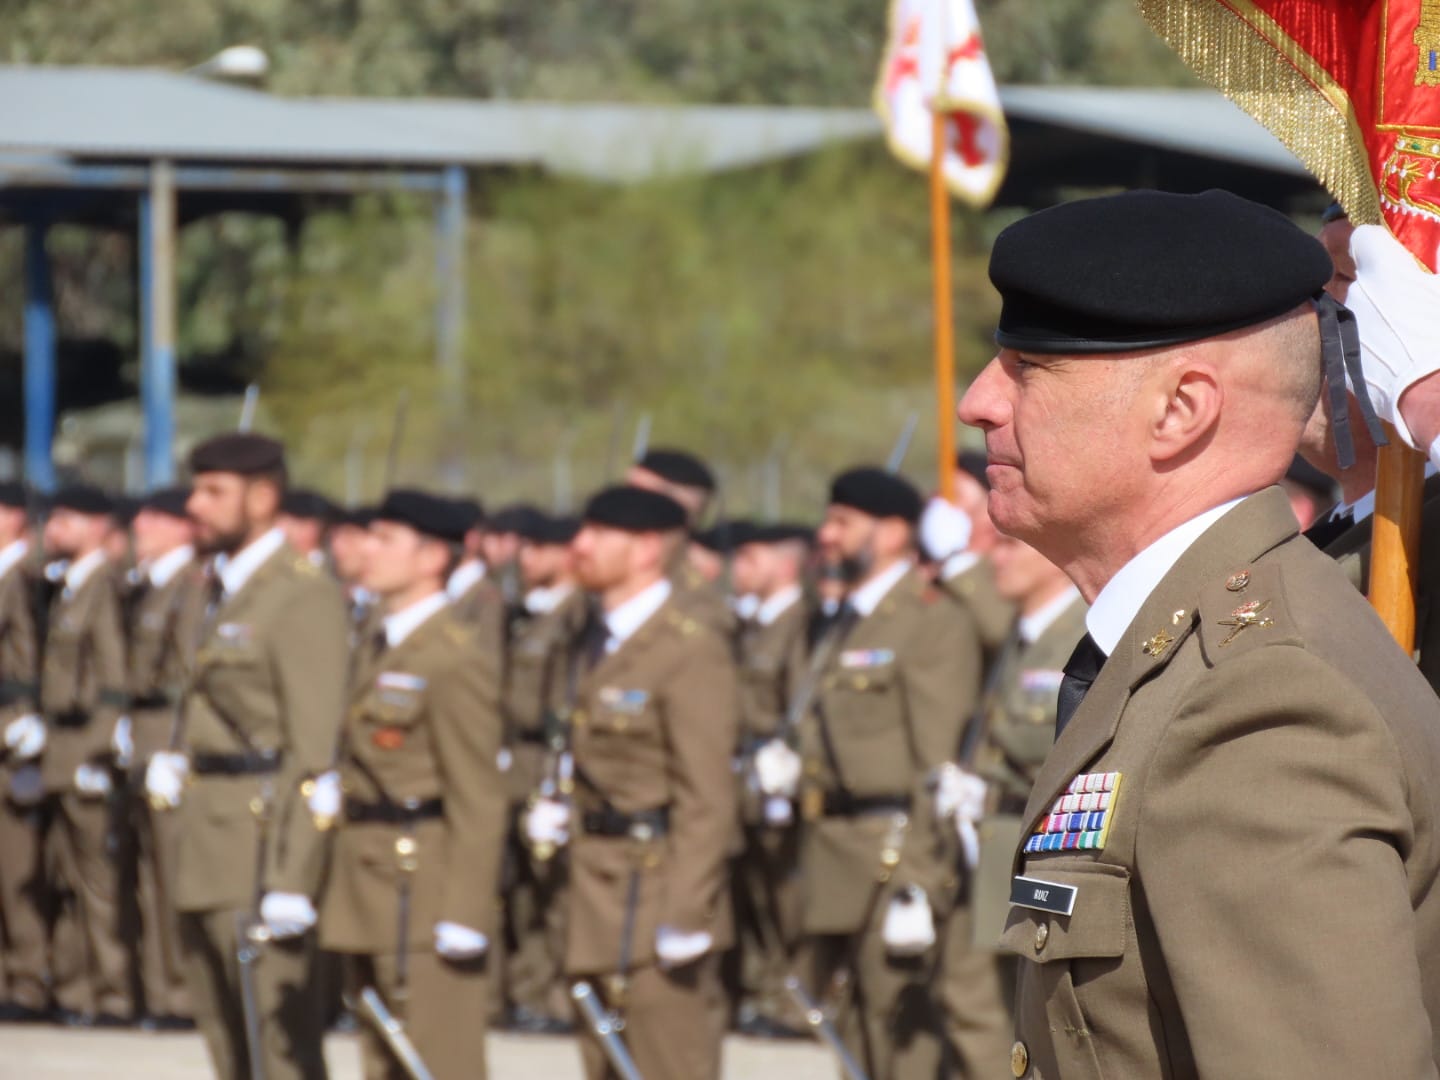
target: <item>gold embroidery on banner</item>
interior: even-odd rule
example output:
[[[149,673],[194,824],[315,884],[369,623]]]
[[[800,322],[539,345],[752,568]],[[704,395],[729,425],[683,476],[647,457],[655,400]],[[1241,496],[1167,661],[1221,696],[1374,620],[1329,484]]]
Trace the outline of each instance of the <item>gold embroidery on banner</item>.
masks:
[[[1418,51],[1417,72],[1415,80],[1415,86],[1440,86],[1440,0],[1420,0],[1420,17],[1413,39]]]

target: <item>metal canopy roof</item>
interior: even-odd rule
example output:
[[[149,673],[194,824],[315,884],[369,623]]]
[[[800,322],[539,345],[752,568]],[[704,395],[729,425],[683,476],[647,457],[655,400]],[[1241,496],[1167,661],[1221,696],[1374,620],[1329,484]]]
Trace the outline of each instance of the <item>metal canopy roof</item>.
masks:
[[[200,164],[259,163],[324,168],[468,166],[532,167],[604,181],[628,181],[666,173],[733,169],[805,153],[831,142],[873,139],[881,132],[875,115],[862,109],[535,103],[499,101],[284,98],[182,74],[143,69],[0,66],[0,98],[11,104],[0,112],[0,153],[61,156],[92,161],[141,161],[160,157]],[[1260,126],[1214,91],[1028,86],[1003,89],[1004,106],[1015,122],[1223,161],[1295,177],[1307,175],[1299,162]]]

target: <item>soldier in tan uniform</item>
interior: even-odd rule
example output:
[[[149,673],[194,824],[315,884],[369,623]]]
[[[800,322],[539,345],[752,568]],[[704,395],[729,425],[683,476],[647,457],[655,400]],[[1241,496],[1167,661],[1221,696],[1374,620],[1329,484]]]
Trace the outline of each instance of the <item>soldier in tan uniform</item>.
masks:
[[[450,501],[416,491],[396,490],[387,495],[371,527],[363,581],[382,599],[385,613],[377,640],[362,643],[351,685],[340,772],[345,799],[320,920],[322,945],[347,957],[347,983],[354,995],[371,986],[401,1022],[436,1080],[486,1076],[484,1016],[488,1013],[486,955],[497,931],[496,888],[507,806],[496,762],[501,736],[498,658],[479,649],[474,630],[455,618],[443,587],[464,532]],[[406,1074],[374,1030],[367,1030],[363,1050],[367,1079],[403,1078]]]
[[[318,568],[328,567],[328,532],[338,515],[338,508],[326,496],[315,490],[290,487],[285,491],[277,523],[291,548],[309,560]]]
[[[967,901],[952,924],[945,945],[942,992],[949,1043],[960,1076],[1002,1076],[1010,1055],[1015,959],[995,953],[1008,914],[1012,860],[1023,824],[1021,817],[1035,777],[1054,743],[1055,713],[1063,666],[1084,633],[1085,603],[1065,573],[1028,544],[1001,535],[990,552],[998,595],[1017,609],[1017,622],[987,682],[985,697],[961,748],[967,759],[943,777],[937,797],[957,828],[967,872]]]
[[[35,1020],[47,1013],[50,1001],[46,916],[41,905],[47,887],[41,849],[43,831],[38,767],[35,763],[44,747],[46,729],[38,710],[37,677],[39,648],[26,562],[30,555],[26,491],[20,483],[0,483],[0,732],[0,782],[0,890],[0,969],[4,976],[0,1015],[9,1019]]]
[[[458,499],[453,504],[465,528],[462,557],[447,579],[446,591],[452,603],[454,615],[475,628],[483,648],[491,650],[498,656],[503,654],[506,617],[505,599],[499,587],[490,577],[488,567],[481,554],[484,535],[484,515],[479,503],[469,499]]]
[[[505,912],[510,948],[506,972],[513,1030],[544,1034],[568,1033],[572,1009],[563,977],[565,907],[568,903],[568,867],[564,852],[549,845],[531,846],[524,834],[522,815],[530,800],[538,795],[553,798],[571,783],[567,771],[568,718],[578,689],[579,661],[576,645],[589,613],[586,598],[575,581],[569,545],[580,525],[577,519],[552,518],[537,514],[523,525],[517,560],[523,592],[521,613],[512,621],[504,699],[508,749],[508,775],[514,822],[510,840],[512,878],[505,892]]]
[[[583,675],[572,720],[575,790],[573,810],[550,800],[537,801],[526,820],[531,839],[563,842],[573,829],[566,973],[592,982],[608,1008],[625,1016],[625,1041],[646,1080],[717,1080],[725,1013],[718,957],[732,942],[727,867],[737,814],[731,760],[735,743],[737,703],[734,667],[726,641],[681,608],[665,569],[684,540],[684,511],[661,493],[617,486],[592,497],[573,546],[578,580],[598,601],[602,615],[587,635],[588,668]],[[581,1045],[591,1080],[608,1075],[599,1044],[587,1035]]]
[[[824,650],[818,694],[803,726],[799,755],[777,740],[759,750],[755,764],[763,791],[780,796],[799,788],[802,828],[803,929],[816,937],[818,985],[832,997],[838,985],[848,985],[835,1025],[873,1080],[933,1078],[942,1061],[943,1027],[934,984],[939,954],[958,888],[955,833],[938,825],[931,790],[942,766],[952,758],[980,691],[981,647],[974,621],[950,596],[926,583],[916,568],[915,525],[921,513],[921,497],[907,481],[878,469],[859,467],[836,477],[818,543],[849,584],[844,606],[815,648]]]
[[[175,890],[186,976],[195,1016],[221,1080],[244,1080],[253,1070],[247,1045],[246,1004],[236,947],[258,930],[265,939],[254,965],[254,1007],[266,1080],[324,1077],[315,964],[314,903],[324,864],[325,844],[305,804],[300,785],[331,762],[342,713],[347,646],[344,606],[338,587],[329,575],[289,547],[276,522],[286,476],[282,446],[252,433],[218,436],[196,447],[189,460],[195,483],[187,505],[199,550],[216,555],[210,600],[182,713],[182,752],[156,753],[146,772],[146,790],[155,801],[178,807],[178,842]]]
[[[175,488],[155,492],[143,500],[132,525],[139,578],[129,608],[129,710],[122,722],[123,738],[117,737],[117,756],[126,776],[127,822],[132,838],[133,875],[137,885],[139,975],[144,997],[145,1025],[156,1030],[189,1027],[190,1007],[184,981],[174,897],[177,836],[175,815],[152,808],[144,791],[144,773],[154,754],[171,748],[181,698],[192,664],[205,604],[204,576],[194,554],[193,529],[185,508],[189,490]]]
[[[734,870],[740,1000],[737,1025],[742,1033],[762,1036],[779,1034],[788,1011],[783,979],[804,964],[797,954],[801,944],[798,871],[799,823],[790,797],[766,798],[753,771],[753,756],[760,746],[783,732],[790,704],[806,677],[811,606],[804,592],[804,577],[814,538],[813,530],[798,524],[757,526],[736,549],[732,582],[736,594],[753,597],[754,612],[742,622],[737,645],[740,694],[740,736],[737,761],[743,845]]]
[[[1012,1070],[1015,1077],[1435,1076],[1440,1058],[1440,900],[1431,886],[1440,870],[1440,837],[1432,781],[1440,767],[1440,703],[1336,565],[1300,538],[1280,480],[1329,373],[1337,389],[1345,367],[1335,308],[1318,294],[1332,271],[1323,249],[1281,215],[1219,191],[1192,196],[1139,192],[1058,206],[1014,224],[997,239],[989,270],[1002,296],[998,355],[965,394],[960,417],[986,431],[996,526],[1033,544],[1064,569],[1091,603],[1085,636],[1066,665],[1057,711],[1058,737],[1028,800],[1002,948],[1021,959]]]
[[[111,1025],[129,1022],[132,1011],[127,950],[120,940],[117,866],[111,854],[116,824],[112,810],[112,739],[127,702],[125,646],[115,571],[104,550],[113,527],[110,498],[94,487],[74,486],[55,494],[44,534],[47,551],[69,561],[50,609],[40,684],[40,698],[47,734],[40,763],[43,783],[53,810],[47,840],[53,847],[62,907],[53,932],[54,998],[63,1016],[75,1022]]]

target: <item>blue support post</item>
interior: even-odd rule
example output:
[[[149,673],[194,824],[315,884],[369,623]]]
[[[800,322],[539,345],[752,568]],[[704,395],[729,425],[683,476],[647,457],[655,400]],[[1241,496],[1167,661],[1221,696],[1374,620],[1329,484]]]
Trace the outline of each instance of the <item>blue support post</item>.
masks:
[[[451,165],[443,170],[441,198],[437,206],[437,264],[436,357],[444,399],[453,411],[463,408],[463,352],[465,285],[464,249],[467,193],[467,180],[463,167]]]
[[[56,325],[50,264],[46,246],[48,221],[32,220],[25,229],[24,384],[25,428],[25,475],[30,485],[43,492],[54,491],[55,475],[52,448],[55,421],[58,374]]]
[[[141,193],[139,206],[141,359],[140,392],[144,424],[144,479],[147,490],[167,485],[174,481],[174,413],[176,380],[175,363],[175,265],[176,203],[173,165],[165,161],[157,161],[151,166],[149,187]]]

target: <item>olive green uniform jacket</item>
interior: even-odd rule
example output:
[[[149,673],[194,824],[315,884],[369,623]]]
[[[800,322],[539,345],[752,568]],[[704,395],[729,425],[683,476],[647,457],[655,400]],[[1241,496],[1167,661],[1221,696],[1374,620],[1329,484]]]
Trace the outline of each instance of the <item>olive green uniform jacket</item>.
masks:
[[[1440,1014],[1440,816],[1440,703],[1333,561],[1300,537],[1283,490],[1271,487],[1232,509],[1193,544],[1147,598],[1038,774],[1026,813],[1027,834],[1078,823],[1051,815],[1073,783],[1093,795],[1113,786],[1103,822],[1082,813],[1083,848],[1016,854],[1022,898],[1058,909],[1074,894],[1071,914],[1013,905],[1002,945],[1020,959],[1015,1074],[1039,1078],[1435,1076]]]

